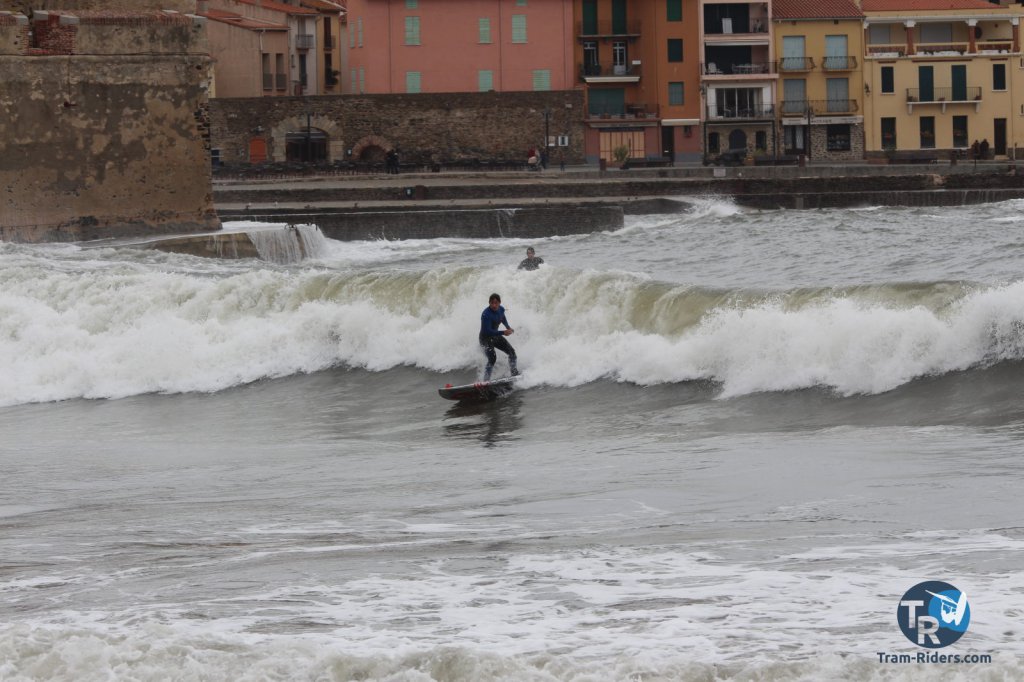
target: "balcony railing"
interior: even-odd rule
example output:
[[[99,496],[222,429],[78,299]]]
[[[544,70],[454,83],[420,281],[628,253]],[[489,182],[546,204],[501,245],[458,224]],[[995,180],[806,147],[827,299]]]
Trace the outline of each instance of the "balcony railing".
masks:
[[[312,34],[295,34],[295,44],[297,49],[305,50],[312,49],[315,44],[315,36]]]
[[[325,35],[323,39],[323,46],[324,51],[333,51],[337,48],[337,44],[338,40],[336,36],[330,35]]]
[[[847,99],[829,99],[825,100],[811,100],[806,102],[813,115],[834,114],[848,114],[858,111],[859,107],[857,100]]]
[[[274,75],[269,73],[262,73],[262,84],[263,90],[273,90],[273,79]]]
[[[276,90],[282,91],[287,90],[288,86],[288,75],[284,73],[277,73],[275,77]]]
[[[775,64],[770,62],[752,63],[735,63],[735,64],[712,62],[708,62],[701,65],[703,74],[709,76],[746,75],[744,76],[767,74],[775,73]]]
[[[934,103],[973,102],[981,100],[981,86],[966,86],[962,88],[938,87],[923,91],[919,88],[907,88],[907,101],[913,103]]]
[[[810,71],[815,68],[815,64],[813,58],[807,57],[785,57],[779,60],[778,65],[779,72],[803,72]]]
[[[580,79],[584,80],[600,78],[606,78],[610,79],[627,77],[639,78],[641,74],[641,65],[637,64],[619,65],[614,65],[607,67],[603,67],[599,64],[581,64],[579,67]]]
[[[822,64],[823,71],[851,71],[857,69],[857,60],[855,56],[824,56]]]
[[[969,44],[965,42],[961,43],[920,43],[915,46],[915,50],[917,54],[938,55],[958,55],[966,53],[969,48]]]
[[[641,33],[641,23],[638,21],[628,21],[624,22],[610,21],[599,21],[595,22],[579,22],[577,25],[577,36],[581,38],[602,37],[615,37],[619,36],[632,37],[638,37]]]
[[[867,53],[872,56],[897,56],[902,57],[907,55],[907,47],[905,43],[898,43],[896,44],[871,44],[866,46]]]
[[[806,100],[785,100],[779,104],[780,113],[784,116],[806,116],[810,110],[810,102]]]
[[[748,20],[724,18],[705,22],[705,35],[755,34],[766,34],[768,31],[767,21],[762,19],[754,19]]]
[[[708,105],[708,118],[716,120],[741,120],[764,119],[774,117],[775,108],[772,104],[762,105],[724,105],[720,106],[714,103]]]

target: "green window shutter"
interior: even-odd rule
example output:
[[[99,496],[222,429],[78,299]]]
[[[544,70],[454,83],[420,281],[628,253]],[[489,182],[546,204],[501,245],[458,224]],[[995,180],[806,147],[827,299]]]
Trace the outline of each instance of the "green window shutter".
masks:
[[[550,70],[546,69],[533,70],[533,91],[548,91],[551,89],[550,74]]]
[[[612,32],[617,35],[621,35],[627,33],[627,13],[626,0],[612,0]]]
[[[358,71],[354,68],[350,70],[350,74],[349,89],[350,93],[356,93],[358,85]]]
[[[363,47],[363,22],[362,18],[357,20],[357,42],[359,48]]]
[[[682,21],[682,0],[666,0],[666,20],[672,22]]]
[[[597,16],[597,4],[596,0],[583,0],[582,5],[582,30],[584,35],[596,35],[598,23]]]
[[[365,69],[360,66],[359,73],[359,93],[365,93]]]
[[[413,9],[413,10],[418,8],[418,0],[405,0],[406,9]]]
[[[492,42],[491,31],[491,23],[489,18],[479,18],[479,43],[488,44]]]
[[[415,71],[406,72],[406,93],[421,93],[421,72]]]
[[[684,105],[684,82],[670,82],[668,85],[668,93],[669,105]]]
[[[494,89],[493,86],[493,71],[489,70],[482,70],[478,72],[478,87],[480,92],[486,92]]]
[[[516,3],[515,1],[516,6],[526,6],[527,4],[527,0],[516,0]]]
[[[420,17],[405,17],[405,45],[420,45]]]
[[[514,14],[512,17],[512,43],[527,43],[527,26],[526,15],[518,14]]]

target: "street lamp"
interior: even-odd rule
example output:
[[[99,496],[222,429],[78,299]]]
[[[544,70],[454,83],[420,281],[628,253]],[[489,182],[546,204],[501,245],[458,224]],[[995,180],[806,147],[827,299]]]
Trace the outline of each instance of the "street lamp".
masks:
[[[545,125],[545,131],[543,153],[542,161],[546,161],[548,159],[549,155],[550,140],[549,129],[550,118],[552,113],[550,107],[545,107],[543,112]],[[546,162],[542,166],[546,168]]]

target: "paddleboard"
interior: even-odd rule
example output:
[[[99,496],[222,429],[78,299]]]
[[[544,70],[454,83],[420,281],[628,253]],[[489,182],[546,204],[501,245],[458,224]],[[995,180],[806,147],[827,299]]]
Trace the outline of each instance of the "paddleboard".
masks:
[[[485,382],[479,382],[458,386],[447,384],[437,391],[442,398],[455,401],[485,401],[495,399],[512,391],[516,381],[522,377],[522,374]]]

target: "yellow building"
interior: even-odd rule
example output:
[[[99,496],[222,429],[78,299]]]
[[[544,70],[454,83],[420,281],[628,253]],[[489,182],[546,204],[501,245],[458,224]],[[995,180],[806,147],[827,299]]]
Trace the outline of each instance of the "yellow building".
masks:
[[[865,38],[865,144],[867,156],[898,155],[943,157],[968,154],[975,140],[993,157],[1014,156],[1017,148],[1024,145],[1024,124],[1021,120],[1024,88],[1021,66],[1020,18],[1023,10],[1018,6],[1001,7],[982,0],[862,0]]]
[[[863,13],[852,0],[822,0],[813,4],[802,0],[774,0],[772,13],[775,53],[778,59],[778,83],[776,119],[780,125],[782,153],[789,155],[804,155],[811,159],[839,161],[861,159],[864,154],[863,75],[861,69],[863,50]]]

